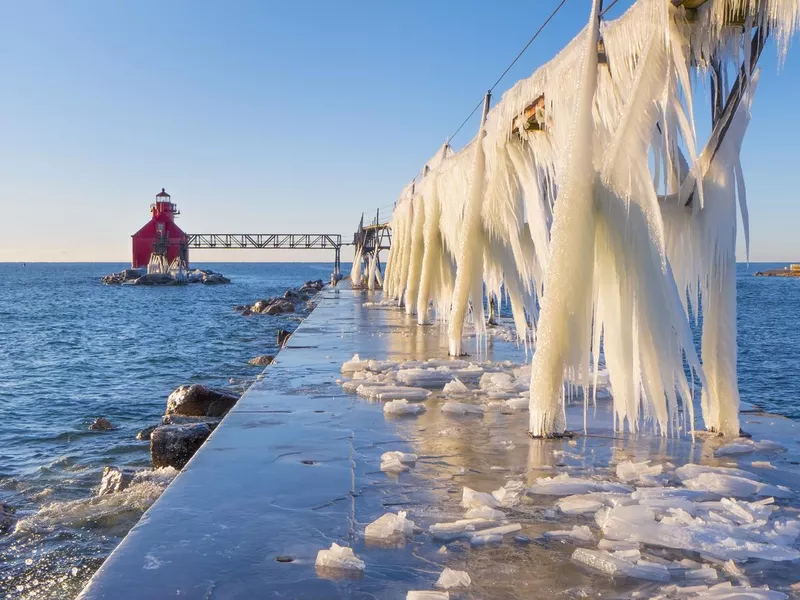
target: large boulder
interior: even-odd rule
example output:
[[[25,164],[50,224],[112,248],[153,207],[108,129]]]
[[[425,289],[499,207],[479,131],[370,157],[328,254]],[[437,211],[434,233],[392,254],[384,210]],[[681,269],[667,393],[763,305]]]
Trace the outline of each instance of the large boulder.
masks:
[[[198,384],[187,386],[181,386],[171,393],[167,401],[166,415],[221,417],[225,415],[233,406],[238,401],[237,397],[226,393],[210,389]]]
[[[151,435],[153,431],[157,426],[156,424],[152,426],[148,426],[139,431],[136,436],[136,439],[142,441],[149,441]]]
[[[16,514],[16,509],[10,505],[0,501],[0,532],[5,532],[11,530],[17,519]]]
[[[190,416],[167,414],[162,417],[162,425],[180,425],[200,423],[205,423],[213,431],[222,420],[222,418],[218,417]]]
[[[283,347],[290,337],[291,333],[281,328],[277,333],[276,339],[278,347]]]
[[[94,431],[106,431],[113,430],[114,428],[113,424],[105,417],[98,417],[90,424],[88,429]]]
[[[122,491],[128,488],[131,484],[136,474],[137,470],[132,468],[123,468],[106,466],[103,472],[100,486],[97,493],[100,496],[114,493]]]
[[[257,366],[266,366],[272,363],[274,359],[274,355],[261,355],[247,361],[249,364]]]
[[[142,276],[132,282],[135,285],[174,285],[178,283],[170,274],[151,273]]]
[[[163,425],[155,429],[151,435],[151,460],[154,468],[170,466],[176,469],[182,469],[210,435],[212,430],[206,423],[193,423],[195,424],[171,425]]]
[[[222,284],[229,284],[231,280],[218,273],[207,273],[203,279],[202,283],[207,285]]]

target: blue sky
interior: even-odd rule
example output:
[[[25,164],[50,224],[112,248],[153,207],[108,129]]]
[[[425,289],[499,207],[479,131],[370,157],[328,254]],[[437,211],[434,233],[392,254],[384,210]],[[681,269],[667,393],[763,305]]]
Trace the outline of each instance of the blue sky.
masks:
[[[169,0],[0,2],[0,71],[4,80],[0,96],[0,261],[130,260],[130,235],[147,220],[149,202],[165,186],[183,212],[178,223],[189,232],[330,232],[351,235],[362,212],[390,206],[402,188],[462,120],[549,13],[558,0],[458,1],[335,1],[279,2],[271,0],[219,2]],[[764,52],[763,72],[743,153],[750,205],[753,261],[800,260],[800,242],[795,232],[800,219],[794,175],[798,170],[796,98],[800,97],[800,58],[796,42],[779,73],[773,45]],[[497,89],[503,91],[553,56],[586,22],[589,0],[570,0]],[[330,260],[328,253],[195,252],[193,260]],[[453,144],[460,147],[475,133],[471,122]],[[612,13],[631,4],[621,0]]]

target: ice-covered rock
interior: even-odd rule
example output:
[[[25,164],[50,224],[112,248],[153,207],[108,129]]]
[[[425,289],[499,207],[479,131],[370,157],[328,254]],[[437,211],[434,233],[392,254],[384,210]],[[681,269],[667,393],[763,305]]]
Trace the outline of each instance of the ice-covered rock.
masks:
[[[167,400],[166,415],[222,417],[237,403],[238,397],[197,384],[180,386],[171,393]]]
[[[449,568],[445,568],[434,586],[445,589],[460,588],[468,588],[471,584],[471,578],[467,572],[455,570]]]
[[[396,514],[392,513],[386,513],[365,527],[365,537],[369,539],[385,541],[413,535],[414,525],[413,521],[407,519],[407,511],[400,511]]]
[[[484,415],[484,410],[482,407],[470,404],[449,400],[441,407],[441,411],[446,414],[463,415]]]
[[[197,423],[181,425],[163,425],[158,427],[151,433],[150,442],[150,451],[152,464],[155,468],[170,466],[176,469],[182,469],[210,435],[212,430],[206,423]]]
[[[318,552],[315,564],[316,568],[361,572],[365,570],[365,563],[355,554],[351,548],[339,545],[334,542],[329,549],[323,549]]]
[[[392,400],[385,403],[383,407],[384,414],[401,415],[417,415],[423,413],[426,409],[424,405],[420,403],[410,403],[407,399],[403,398],[404,399]]]
[[[381,457],[381,471],[392,473],[398,473],[410,470],[410,468],[414,466],[418,458],[417,454],[398,452],[400,451],[392,451],[384,453]]]

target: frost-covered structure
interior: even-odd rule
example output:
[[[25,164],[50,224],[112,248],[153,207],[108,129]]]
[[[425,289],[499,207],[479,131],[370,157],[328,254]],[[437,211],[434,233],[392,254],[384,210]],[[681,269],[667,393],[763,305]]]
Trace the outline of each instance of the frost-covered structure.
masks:
[[[737,202],[748,235],[744,180],[739,155],[758,78],[757,62],[768,34],[773,36],[782,55],[800,22],[799,0],[637,0],[619,20],[603,21],[595,0],[587,27],[551,61],[510,89],[484,117],[478,136],[458,153],[445,143],[401,195],[392,218],[394,240],[386,271],[384,290],[423,324],[437,318],[448,323],[451,355],[462,355],[462,326],[470,314],[479,334],[485,324],[484,305],[508,299],[520,339],[536,343],[531,376],[530,429],[535,436],[563,432],[563,396],[573,387],[583,388],[587,399],[602,354],[612,384],[617,427],[635,431],[646,418],[662,433],[693,428],[693,381],[702,384],[702,413],[707,428],[730,435],[739,434],[736,370],[735,255]],[[712,95],[711,136],[703,146],[695,138],[694,89],[704,78],[710,81]],[[702,322],[702,356],[697,356],[689,329],[691,318]]]

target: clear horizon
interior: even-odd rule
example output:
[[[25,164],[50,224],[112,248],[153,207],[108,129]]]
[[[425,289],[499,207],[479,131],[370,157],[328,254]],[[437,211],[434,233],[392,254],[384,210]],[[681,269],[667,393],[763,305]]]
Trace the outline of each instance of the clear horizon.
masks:
[[[418,2],[379,4],[358,0],[345,4],[242,1],[223,6],[178,0],[171,2],[104,3],[98,0],[44,1],[6,4],[6,17],[0,27],[0,65],[9,83],[0,99],[5,144],[0,148],[0,185],[4,216],[0,229],[0,262],[129,262],[131,235],[149,219],[148,206],[163,186],[183,212],[177,223],[189,233],[340,233],[349,239],[363,211],[368,219],[378,207],[388,211],[404,186],[453,131],[558,2],[546,0],[530,19],[508,19],[530,8],[523,0],[510,0],[502,9],[476,0],[462,2],[457,19],[451,7]],[[800,125],[790,99],[800,96],[800,51],[795,40],[779,72],[774,41],[763,51],[761,80],[742,154],[751,223],[751,262],[800,262],[800,246],[795,231],[800,218],[793,176]],[[494,98],[555,55],[586,24],[589,2],[570,0],[498,86]],[[223,261],[214,253],[189,252],[193,262],[253,262],[253,250],[227,250]],[[325,262],[324,253],[269,251],[269,262]],[[459,149],[475,134],[475,116],[452,142]],[[701,92],[695,100],[695,111],[707,118],[709,98]],[[616,4],[608,17],[617,16],[632,3],[628,0]],[[738,260],[746,260],[740,226]]]

